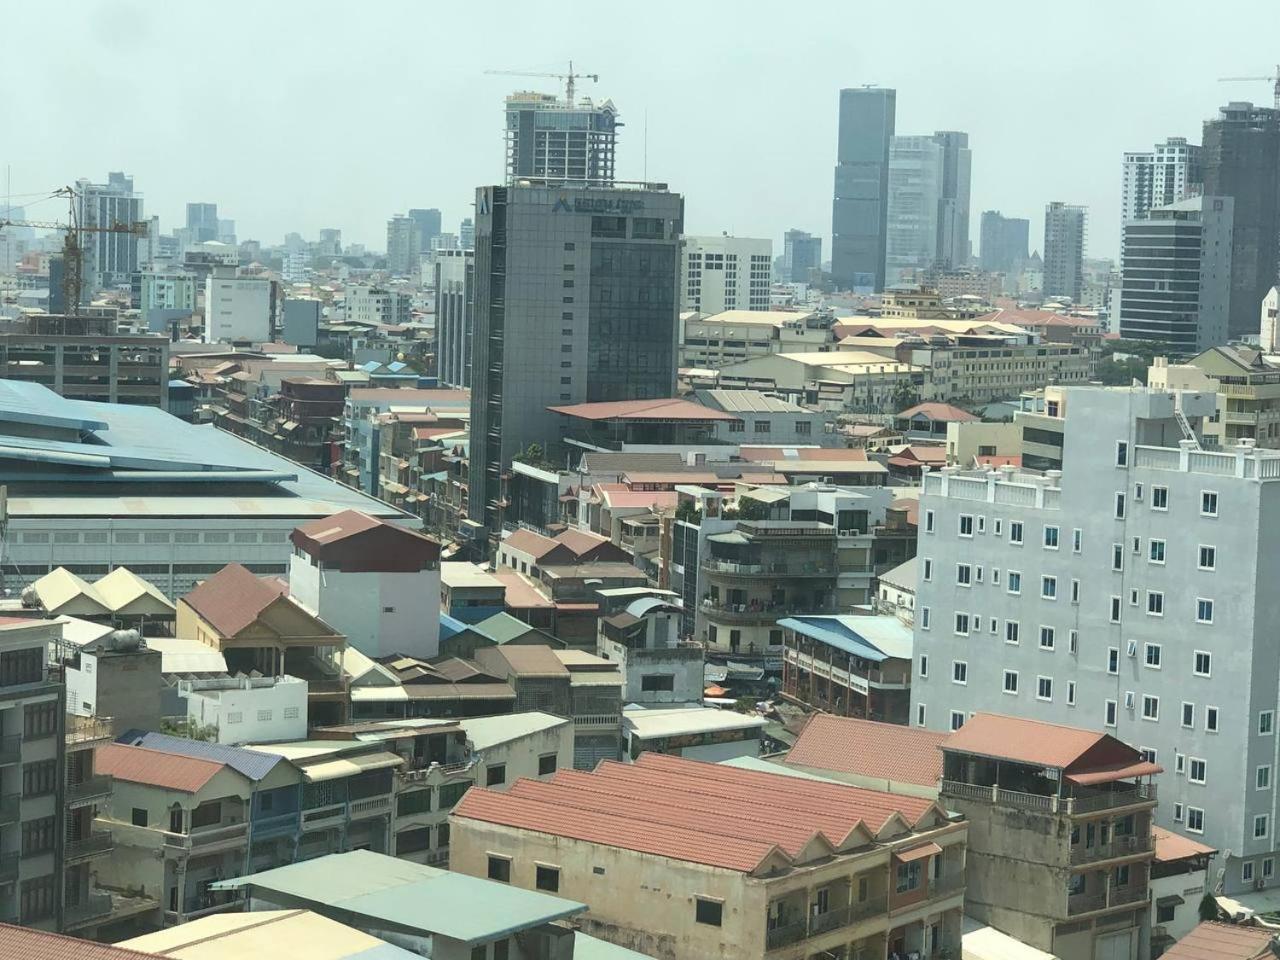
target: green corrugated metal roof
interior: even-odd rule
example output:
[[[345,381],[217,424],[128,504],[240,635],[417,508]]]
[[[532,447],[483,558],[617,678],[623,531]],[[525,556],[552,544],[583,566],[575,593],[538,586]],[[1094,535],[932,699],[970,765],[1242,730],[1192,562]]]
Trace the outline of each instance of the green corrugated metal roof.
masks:
[[[252,888],[251,895],[269,902],[273,893],[309,903],[309,908],[324,915],[326,907],[426,934],[434,934],[471,944],[488,941],[587,911],[585,904],[462,874],[421,865],[369,851],[359,850],[327,856],[213,884],[216,889]]]

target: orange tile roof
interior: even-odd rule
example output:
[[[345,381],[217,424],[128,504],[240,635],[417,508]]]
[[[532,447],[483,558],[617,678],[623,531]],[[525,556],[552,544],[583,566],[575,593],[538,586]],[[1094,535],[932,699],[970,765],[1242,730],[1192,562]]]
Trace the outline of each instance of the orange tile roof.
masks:
[[[549,411],[578,419],[591,421],[610,420],[665,421],[735,421],[741,419],[732,414],[679,398],[584,403],[571,405],[547,407]]]
[[[505,585],[506,589],[504,603],[508,608],[517,609],[545,608],[552,609],[556,604],[539,592],[531,581],[516,571],[509,568],[500,568],[494,571],[493,576]]]
[[[112,743],[99,748],[95,757],[95,771],[126,781],[190,793],[197,792],[224,768],[225,764],[205,759],[195,758],[164,751],[116,743]]]
[[[784,761],[787,765],[812,767],[884,780],[936,787],[942,774],[942,754],[938,747],[948,734],[895,724],[817,714],[809,719]]]
[[[93,942],[69,936],[0,923],[0,956],[7,960],[155,960],[155,955]]]
[[[198,585],[179,601],[186,604],[225,637],[234,637],[254,622],[265,609],[285,592],[279,581],[260,579],[240,563],[231,563]]]
[[[1170,960],[1252,960],[1259,957],[1272,957],[1270,946],[1275,932],[1265,927],[1250,927],[1214,922],[1202,922],[1161,955]]]
[[[919,498],[902,498],[893,501],[891,505],[891,509],[896,510],[904,510],[907,515],[907,521],[912,525],[919,526]]]
[[[592,772],[561,770],[549,782],[520,780],[503,795],[473,788],[454,811],[458,816],[744,872],[753,872],[774,851],[794,859],[818,836],[834,849],[846,843],[852,831],[877,833],[891,821],[901,820],[910,826],[933,822],[942,810],[929,800],[655,754],[646,752],[632,765],[605,760]]]
[[[556,542],[533,531],[525,528],[519,528],[511,533],[501,544],[510,549],[530,554],[535,560],[539,559],[556,548]]]
[[[941,750],[975,754],[1021,763],[1055,768],[1078,773],[1118,766],[1140,764],[1142,759],[1139,751],[1106,734],[1070,726],[981,712],[970,719],[958,730],[951,733],[941,744]]]
[[[355,510],[346,510],[331,516],[299,525],[296,529],[311,539],[325,543],[336,541],[381,525],[382,521]]]
[[[980,420],[981,418],[960,408],[949,404],[938,402],[923,402],[902,411],[895,416],[899,419],[910,418],[921,415],[930,420],[961,422],[971,422]]]
[[[1174,832],[1154,825],[1151,830],[1155,841],[1155,861],[1160,862],[1167,862],[1217,853],[1216,849]]]

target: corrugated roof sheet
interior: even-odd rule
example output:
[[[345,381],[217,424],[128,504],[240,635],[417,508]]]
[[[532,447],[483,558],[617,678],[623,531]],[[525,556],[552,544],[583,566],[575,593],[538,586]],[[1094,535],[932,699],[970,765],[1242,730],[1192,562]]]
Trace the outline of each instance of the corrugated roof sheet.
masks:
[[[888,658],[912,660],[913,640],[912,629],[895,616],[883,615],[808,615],[791,617],[778,621],[779,626],[847,652],[879,663]]]
[[[224,763],[146,748],[113,742],[98,749],[95,756],[95,772],[109,775],[121,780],[189,793],[196,793],[224,768]]]
[[[176,737],[161,733],[132,729],[116,738],[117,743],[143,747],[148,749],[226,764],[254,781],[261,781],[282,761],[281,757],[249,749],[208,742]]]
[[[1137,750],[1106,734],[1064,725],[987,713],[979,713],[949,735],[941,746],[942,750],[970,753],[1022,763],[1064,769],[1074,768],[1088,754],[1096,753],[1098,748],[1105,745],[1113,747],[1106,758],[1098,757],[1097,767],[1121,758],[1135,763],[1142,758]]]
[[[1161,955],[1169,960],[1252,960],[1259,957],[1272,957],[1271,945],[1275,931],[1264,927],[1250,927],[1214,922],[1202,922]]]
[[[922,402],[904,410],[895,415],[899,419],[908,419],[921,416],[928,420],[954,422],[972,422],[980,420],[981,418],[956,406],[939,402]]]
[[[233,637],[253,623],[269,605],[285,594],[285,587],[277,580],[259,578],[240,563],[231,563],[197,586],[181,600],[225,637]]]
[[[81,939],[8,924],[0,923],[0,956],[7,960],[155,960],[155,954],[101,944]]]
[[[1202,856],[1217,853],[1216,849],[1172,831],[1152,825],[1152,833],[1155,843],[1155,860],[1159,862],[1168,862],[1198,856]]]
[[[715,421],[732,421],[738,419],[729,413],[679,398],[620,401],[609,401],[547,407],[549,411],[577,419],[593,421],[614,420],[710,422]]]
[[[895,724],[815,713],[808,721],[784,761],[788,765],[810,767],[866,777],[933,787],[938,785],[942,772],[942,755],[939,746],[948,734]]]
[[[819,834],[837,848],[858,828],[876,834],[895,817],[909,825],[936,822],[943,812],[927,800],[644,752],[634,765],[605,761],[592,772],[561,770],[549,781],[520,780],[502,794],[473,786],[454,811],[457,816],[750,873],[776,852],[793,858]]]

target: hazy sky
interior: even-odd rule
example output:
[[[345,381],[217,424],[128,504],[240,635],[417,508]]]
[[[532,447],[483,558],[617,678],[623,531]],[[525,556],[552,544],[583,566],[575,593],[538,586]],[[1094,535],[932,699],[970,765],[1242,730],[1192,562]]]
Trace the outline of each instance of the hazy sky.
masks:
[[[238,236],[275,244],[291,229],[314,239],[320,227],[340,226],[344,239],[383,249],[387,217],[411,207],[440,207],[448,230],[471,211],[474,187],[502,176],[502,98],[517,85],[556,90],[556,82],[484,75],[485,68],[556,71],[570,58],[602,79],[582,89],[614,99],[624,120],[618,170],[625,180],[644,177],[647,115],[647,176],[685,194],[687,232],[770,237],[780,253],[782,231],[793,226],[829,237],[838,89],[868,83],[896,87],[899,134],[958,128],[970,133],[974,245],[983,208],[1032,218],[1032,247],[1041,246],[1043,206],[1055,198],[1090,208],[1089,256],[1113,256],[1117,245],[1121,154],[1175,134],[1199,143],[1201,122],[1230,98],[1270,103],[1268,83],[1216,83],[1219,76],[1269,74],[1276,61],[1277,0],[1081,0],[1052,4],[978,0],[754,2],[533,3],[256,0],[207,4],[132,0],[22,3],[6,0],[0,6],[0,190],[9,163],[14,194],[33,192],[118,169],[131,173],[165,232],[182,223],[186,201],[216,201],[221,217],[236,219]],[[29,216],[59,216],[61,203],[33,206]]]

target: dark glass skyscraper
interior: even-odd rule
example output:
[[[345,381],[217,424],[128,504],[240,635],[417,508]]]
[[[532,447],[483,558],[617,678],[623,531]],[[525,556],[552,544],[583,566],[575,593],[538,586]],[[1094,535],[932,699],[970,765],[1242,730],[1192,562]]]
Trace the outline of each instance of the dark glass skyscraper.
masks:
[[[683,226],[683,198],[656,184],[637,188],[599,188],[536,184],[482,187],[477,190],[471,392],[471,458],[469,482],[469,517],[495,531],[502,519],[502,474],[513,458],[535,443],[553,456],[562,448],[564,420],[547,407],[574,403],[659,398],[674,395],[677,363],[680,243]]]
[[[838,289],[880,291],[884,288],[885,276],[887,202],[890,142],[895,132],[896,90],[868,87],[841,90],[837,155],[834,182],[832,233],[832,276]]]
[[[1255,106],[1247,102],[1233,102],[1220,109],[1218,118],[1204,122],[1202,154],[1204,169],[1204,195],[1234,198],[1230,308],[1227,333],[1232,337],[1259,332],[1262,299],[1276,282],[1280,255],[1280,110]]]
[[[1019,270],[1028,258],[1029,236],[1029,220],[1004,217],[999,211],[989,210],[982,213],[980,231],[980,268],[985,271],[1011,274]]]

